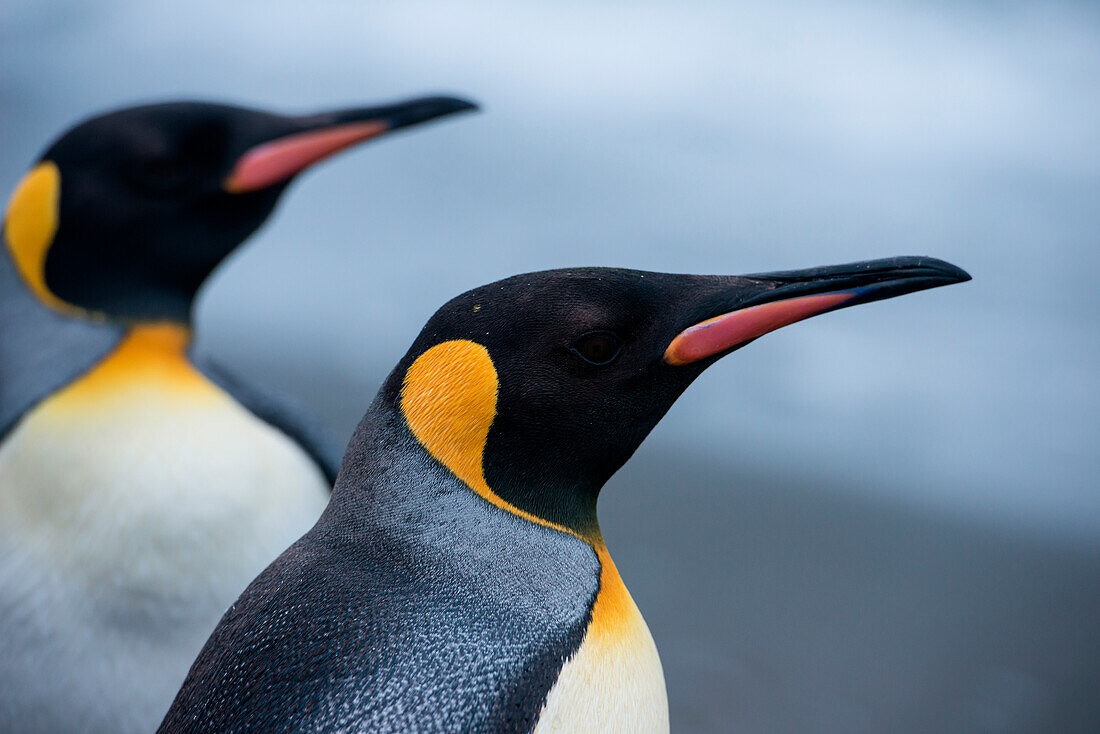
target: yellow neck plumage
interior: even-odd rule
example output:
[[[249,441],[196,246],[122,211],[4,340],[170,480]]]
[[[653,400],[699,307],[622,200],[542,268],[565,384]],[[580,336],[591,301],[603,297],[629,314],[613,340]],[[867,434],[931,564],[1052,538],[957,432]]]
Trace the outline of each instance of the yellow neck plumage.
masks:
[[[209,390],[209,381],[187,360],[187,351],[191,338],[190,330],[179,324],[162,322],[142,324],[132,327],[109,356],[78,383],[88,394],[106,393],[122,385],[139,383],[146,380],[200,390]]]

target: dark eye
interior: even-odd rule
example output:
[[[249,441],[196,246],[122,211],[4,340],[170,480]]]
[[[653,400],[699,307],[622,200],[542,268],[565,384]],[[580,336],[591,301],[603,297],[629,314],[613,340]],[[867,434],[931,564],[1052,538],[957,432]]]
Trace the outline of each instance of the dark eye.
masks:
[[[594,331],[581,336],[573,346],[572,351],[588,362],[595,365],[606,365],[613,361],[619,354],[621,347],[618,337],[613,333],[605,331]]]

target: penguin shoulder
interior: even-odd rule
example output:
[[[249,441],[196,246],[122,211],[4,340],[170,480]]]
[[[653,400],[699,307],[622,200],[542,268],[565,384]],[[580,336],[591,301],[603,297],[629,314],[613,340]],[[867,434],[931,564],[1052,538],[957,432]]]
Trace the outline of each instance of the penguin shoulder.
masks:
[[[439,476],[444,485],[426,505],[376,508],[371,519],[350,518],[339,494],[317,526],[260,575],[225,616],[195,664],[161,731],[197,716],[207,717],[209,732],[282,720],[302,729],[353,725],[367,730],[484,731],[531,730],[564,663],[580,645],[599,583],[599,562],[591,546],[572,536],[527,522],[485,502],[453,479]],[[398,527],[386,521],[388,512],[403,513],[408,523]],[[246,691],[254,700],[248,708],[235,704]]]

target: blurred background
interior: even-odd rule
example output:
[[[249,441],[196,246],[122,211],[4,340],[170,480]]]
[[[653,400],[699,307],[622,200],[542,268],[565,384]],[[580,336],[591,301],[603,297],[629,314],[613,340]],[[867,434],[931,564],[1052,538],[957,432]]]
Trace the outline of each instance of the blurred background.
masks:
[[[435,309],[458,292],[517,272],[574,265],[609,265],[667,271],[739,274],[905,254],[940,256],[969,270],[974,282],[831,314],[772,334],[706,372],[601,496],[601,521],[617,563],[652,629],[665,665],[674,732],[1100,732],[1100,248],[1100,9],[1091,4],[1001,2],[503,2],[223,1],[5,0],[0,6],[0,186],[8,191],[56,133],[94,110],[167,98],[207,98],[295,112],[437,92],[467,94],[484,110],[362,147],[302,177],[265,229],[216,273],[199,303],[199,343],[227,366],[305,400],[342,436],[348,436],[382,380]]]

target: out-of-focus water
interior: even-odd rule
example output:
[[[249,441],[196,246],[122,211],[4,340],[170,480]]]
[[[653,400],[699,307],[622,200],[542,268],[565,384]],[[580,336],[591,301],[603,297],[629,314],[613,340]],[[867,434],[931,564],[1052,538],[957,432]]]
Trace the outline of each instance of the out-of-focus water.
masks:
[[[1099,731],[1100,619],[1100,295],[1094,284],[1100,265],[1100,11],[1087,4],[756,3],[466,2],[159,2],[6,0],[0,7],[0,185],[8,190],[54,134],[88,112],[141,100],[198,96],[296,111],[445,90],[481,100],[485,112],[395,137],[344,156],[298,182],[269,226],[213,278],[200,308],[200,342],[228,365],[298,394],[347,435],[384,377],[436,306],[464,289],[523,270],[594,264],[674,271],[737,273],[801,267],[900,254],[938,255],[971,271],[973,282],[832,314],[764,338],[704,374],[605,493],[600,510],[616,559],[652,626],[667,667],[675,728],[684,731]]]

